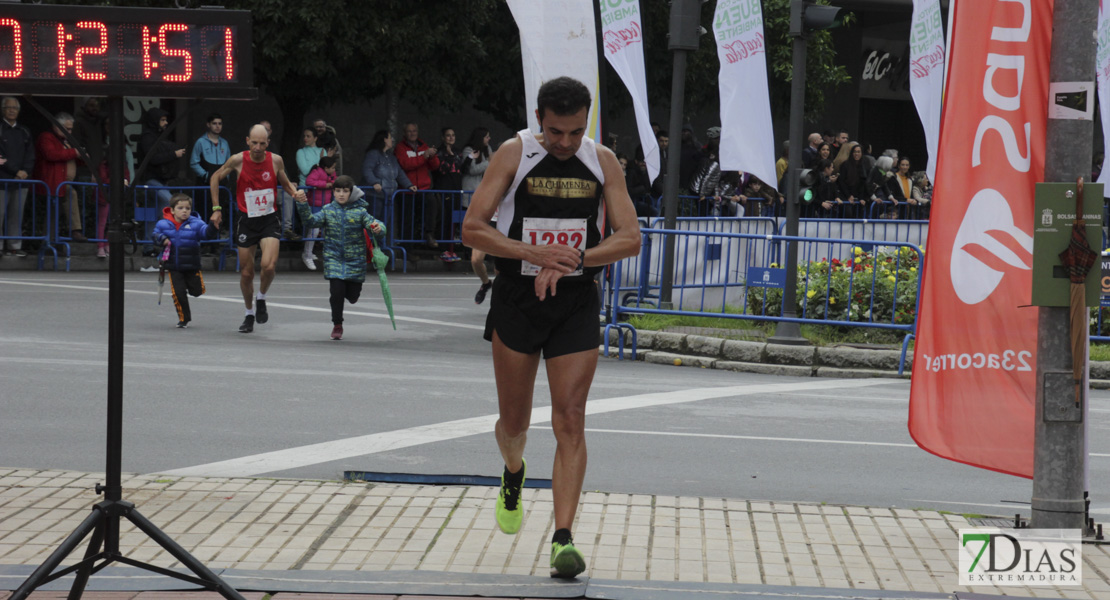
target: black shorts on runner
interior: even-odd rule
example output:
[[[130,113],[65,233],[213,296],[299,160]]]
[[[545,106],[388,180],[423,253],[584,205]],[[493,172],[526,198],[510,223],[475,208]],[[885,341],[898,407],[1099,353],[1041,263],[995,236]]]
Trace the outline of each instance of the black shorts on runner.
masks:
[[[276,212],[264,216],[251,218],[243,216],[239,218],[236,224],[235,238],[236,246],[242,248],[249,248],[259,244],[260,240],[266,238],[280,239],[282,231],[280,214]]]
[[[588,350],[596,351],[600,342],[599,323],[600,305],[596,283],[592,280],[573,282],[558,282],[555,295],[548,294],[546,300],[540,301],[535,294],[534,279],[501,275],[494,280],[490,307],[485,326],[484,339],[492,341],[494,331],[509,349],[526,354],[532,354],[542,351],[546,359]]]

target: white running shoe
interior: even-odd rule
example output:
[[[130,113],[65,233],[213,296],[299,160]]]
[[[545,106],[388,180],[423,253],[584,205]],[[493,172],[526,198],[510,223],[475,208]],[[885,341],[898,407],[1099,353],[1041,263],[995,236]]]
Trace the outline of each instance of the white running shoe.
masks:
[[[302,260],[307,268],[307,269],[314,272],[317,268],[314,260],[314,256],[310,254],[302,254]]]

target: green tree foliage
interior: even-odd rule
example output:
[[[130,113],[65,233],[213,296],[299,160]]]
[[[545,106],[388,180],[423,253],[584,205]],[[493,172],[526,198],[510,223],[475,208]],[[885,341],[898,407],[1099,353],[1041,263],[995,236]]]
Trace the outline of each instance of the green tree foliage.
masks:
[[[346,0],[338,2],[310,2],[287,0],[227,0],[225,7],[252,11],[256,85],[279,102],[285,123],[300,124],[309,109],[336,103],[369,100],[388,94],[411,102],[423,110],[454,110],[473,92],[472,81],[479,77],[488,59],[482,40],[475,33],[487,29],[497,7],[497,0],[469,0],[465,2],[412,2],[408,0]],[[285,153],[295,149],[299,136],[285,136]]]
[[[765,36],[768,48],[768,69],[772,110],[780,117],[788,117],[790,98],[790,86],[792,79],[792,39],[789,35],[790,0],[764,0],[764,18]],[[810,34],[807,46],[805,111],[805,119],[812,121],[818,120],[823,113],[825,101],[825,93],[851,81],[845,66],[835,64],[836,54],[830,31],[817,31]],[[817,4],[829,4],[828,0],[819,0]]]
[[[303,0],[223,0],[225,8],[251,11],[253,18],[255,84],[279,103],[285,124],[300,125],[309,110],[337,103],[368,101],[387,95],[393,107],[401,98],[428,112],[457,110],[466,101],[513,129],[525,123],[519,35],[506,0],[467,0],[463,2],[418,2],[411,0],[341,0],[330,2],[307,2]],[[645,41],[644,46],[650,105],[661,107],[670,105],[672,54],[667,48],[670,3],[653,0],[641,0]],[[772,110],[777,117],[787,116],[792,66],[788,25],[790,0],[763,0]],[[719,66],[712,31],[715,0],[703,5],[701,21],[709,33],[702,36],[700,48],[688,56],[685,103],[687,117],[718,107],[717,77]],[[809,38],[807,70],[806,117],[814,121],[823,109],[825,92],[851,80],[843,66],[835,64],[835,52],[829,32],[816,32]],[[630,98],[618,76],[606,63],[608,111],[620,112],[631,108]],[[124,0],[118,4],[174,8],[174,0]],[[105,4],[104,0],[55,0],[60,4]],[[300,136],[285,136],[285,153],[294,150]],[[204,0],[186,0],[189,6],[198,7]]]

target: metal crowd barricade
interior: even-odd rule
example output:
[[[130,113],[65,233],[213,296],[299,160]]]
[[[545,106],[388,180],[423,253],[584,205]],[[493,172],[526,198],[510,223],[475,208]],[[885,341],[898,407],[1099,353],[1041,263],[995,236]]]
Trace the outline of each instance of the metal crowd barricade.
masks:
[[[785,207],[781,204],[766,198],[751,197],[747,198],[747,206],[741,206],[741,217],[762,217],[777,218],[785,215]],[[680,195],[678,199],[678,209],[677,213],[679,218],[712,217],[711,213],[713,206],[713,200],[708,196],[703,202],[700,196]],[[664,209],[662,196],[653,199],[653,207],[662,215]],[[720,215],[726,217],[732,215]]]
[[[869,211],[866,205],[862,202],[848,202],[834,203],[831,209],[825,209],[815,200],[808,203],[801,204],[799,208],[799,216],[803,219],[868,219]]]
[[[620,261],[615,265],[614,279],[622,281],[626,270],[644,271],[645,256],[663,247],[668,236],[675,240],[675,266],[671,309],[660,309],[641,294],[631,303],[620,297],[619,285],[612,288],[612,315],[604,335],[605,353],[609,352],[609,331],[632,328],[621,321],[623,316],[638,314],[662,314],[711,317],[887,329],[912,334],[916,325],[919,293],[914,296],[912,304],[900,298],[899,290],[910,284],[920,293],[923,254],[918,246],[904,242],[883,242],[882,246],[892,249],[886,256],[867,253],[861,249],[848,262],[830,258],[838,246],[858,247],[862,240],[661,229],[643,229],[644,242],[642,256]],[[824,245],[827,251],[824,260],[804,262],[798,271],[798,298],[802,305],[796,318],[783,317],[781,289],[786,280],[769,277],[778,265],[770,261],[775,254],[769,250],[780,243],[784,248],[793,243]],[[748,243],[766,243],[767,251],[741,254],[732,250]],[[651,289],[659,287],[659,276],[654,267],[648,269]],[[777,296],[778,308],[769,310]]]
[[[799,236],[817,238],[834,238],[854,240],[864,251],[869,251],[877,244],[884,244],[888,242],[906,242],[923,248],[927,239],[929,225],[928,221],[870,220],[840,219],[800,219],[798,232]],[[812,244],[804,244],[799,247],[799,265],[817,259],[822,251],[820,247]],[[824,255],[831,259],[847,260],[851,258],[852,245],[840,245],[829,249]],[[784,221],[779,228],[778,235],[785,235],[786,225]]]
[[[41,242],[37,254],[39,271],[44,268],[45,252],[51,252],[54,260],[54,270],[57,270],[57,251],[52,242],[54,217],[53,213],[52,192],[44,181],[28,179],[0,179],[0,201],[5,202],[4,217],[0,222],[0,248],[10,240]],[[9,213],[12,205],[9,199],[10,193],[21,197],[19,214],[14,220],[18,222],[16,235],[8,235],[7,222],[11,217]],[[30,219],[29,229],[22,226]]]
[[[709,241],[701,253],[704,257],[704,269],[722,268],[721,257],[732,264],[743,262],[749,255],[777,252],[776,245],[767,241],[776,231],[777,224],[773,218],[740,217],[718,218],[683,217],[676,219],[676,227],[681,231],[752,234],[759,237],[740,243]],[[644,236],[640,255],[625,260],[626,267],[619,277],[614,279],[619,302],[626,303],[632,299],[639,303],[658,303],[664,252],[664,246],[655,242],[652,236]],[[662,218],[654,218],[647,225],[647,230],[662,230],[666,221]]]
[[[469,198],[474,191],[448,190],[439,190],[435,189],[412,191],[398,189],[385,204],[385,213],[388,219],[381,219],[388,225],[387,244],[391,253],[398,252],[402,255],[403,269],[407,273],[407,250],[402,244],[426,244],[425,232],[429,233],[437,244],[461,244],[461,227],[466,211],[464,205],[469,205]],[[427,202],[438,204],[439,213],[438,220],[431,228],[425,226]]]
[[[871,203],[868,213],[868,218],[873,219],[902,220],[928,220],[930,212],[930,205],[911,204],[907,202],[880,201]]]
[[[325,205],[333,200],[328,198],[327,202],[318,207],[313,204],[315,200],[313,194],[317,192],[324,192],[312,186],[299,186],[297,190],[304,191],[308,199],[307,203],[310,210],[314,214],[322,210]],[[322,227],[316,236],[310,236],[311,230],[303,221],[300,225],[302,241],[323,242],[323,231]],[[299,218],[296,210],[294,207],[294,218],[295,222]],[[286,239],[283,232],[283,241]]]
[[[212,203],[209,186],[160,186],[134,185],[132,191],[134,220],[142,224],[135,228],[136,241],[140,244],[153,245],[151,234],[156,223],[163,218],[163,208],[168,206],[168,198],[177,193],[188,195],[192,199],[193,214],[206,221],[210,218]],[[202,242],[217,245],[218,250],[218,270],[224,270],[227,256],[231,254],[237,256],[233,238],[235,221],[239,218],[234,196],[227,186],[219,186],[220,197],[219,201],[223,209],[223,216],[228,232],[227,236]]]
[[[89,242],[107,243],[106,230],[108,211],[108,188],[91,182],[64,181],[55,188],[52,201],[54,219],[51,225],[53,229],[52,238],[58,246],[64,247],[64,254],[66,262],[66,272],[70,269],[72,230],[81,229]],[[62,227],[64,221],[67,227]]]

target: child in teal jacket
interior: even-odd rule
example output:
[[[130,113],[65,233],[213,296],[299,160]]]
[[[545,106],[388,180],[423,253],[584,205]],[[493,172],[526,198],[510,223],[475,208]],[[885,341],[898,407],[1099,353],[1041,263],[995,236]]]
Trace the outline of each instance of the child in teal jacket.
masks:
[[[344,301],[356,303],[361,293],[367,266],[367,248],[363,230],[369,230],[374,236],[385,233],[385,225],[366,212],[367,203],[363,198],[352,199],[352,192],[355,188],[353,179],[348,176],[340,176],[334,182],[332,191],[333,201],[323,207],[321,211],[313,214],[306,201],[298,201],[296,206],[302,222],[308,228],[323,228],[324,277],[329,281],[333,328],[331,335],[332,340],[341,340],[343,332],[342,328]]]

